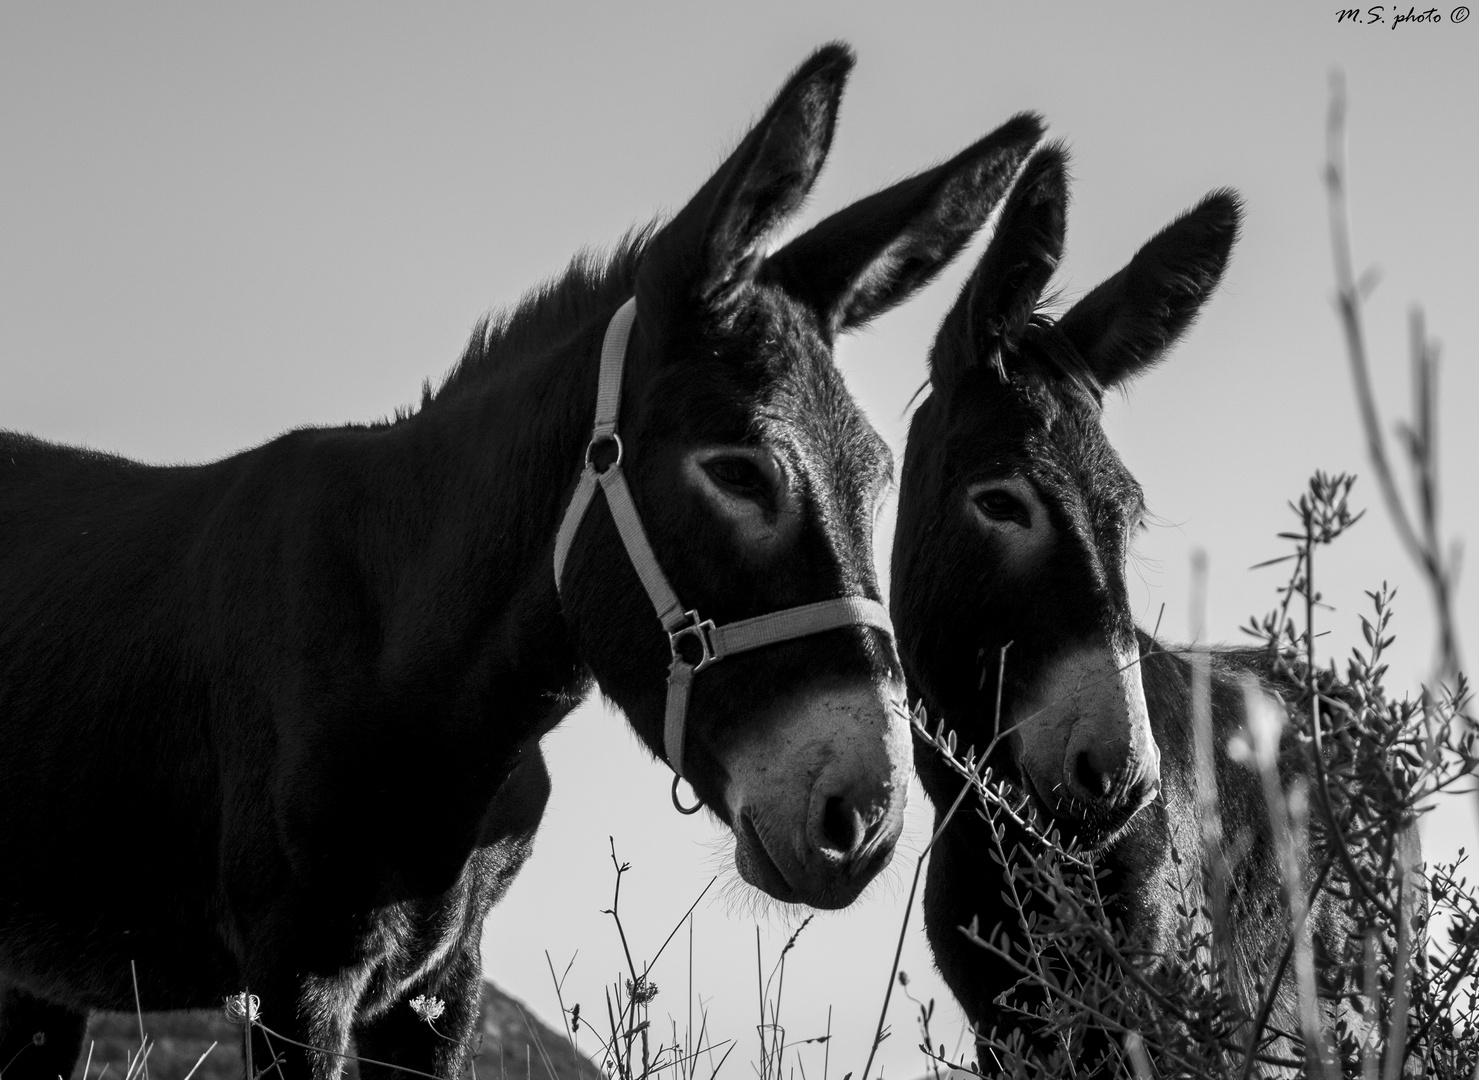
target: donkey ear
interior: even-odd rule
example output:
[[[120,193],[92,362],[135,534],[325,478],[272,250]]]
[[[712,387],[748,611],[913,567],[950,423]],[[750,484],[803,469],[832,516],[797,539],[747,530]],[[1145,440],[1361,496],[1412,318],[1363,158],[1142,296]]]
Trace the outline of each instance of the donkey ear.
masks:
[[[1108,387],[1131,377],[1158,361],[1194,320],[1200,308],[1219,283],[1237,236],[1241,214],[1238,194],[1225,189],[1214,192],[1147,242],[1124,268],[1089,292],[1062,317],[1057,326],[1071,340],[1101,383]]]
[[[675,275],[693,286],[699,298],[707,302],[721,301],[726,293],[752,276],[758,265],[755,249],[799,207],[819,174],[830,147],[843,88],[855,60],[850,49],[839,42],[820,48],[795,71],[760,119],[726,161],[653,241],[653,254],[663,266],[663,276]]]
[[[969,349],[936,348],[931,361],[931,380],[939,385],[953,381],[966,367],[985,362],[997,362],[1000,355],[1015,349],[1063,253],[1068,199],[1066,149],[1055,143],[1038,151],[1028,160],[1002,211],[993,238],[941,330],[955,331],[945,336],[969,342]]]
[[[762,267],[758,280],[773,282],[813,308],[829,335],[861,325],[901,302],[935,277],[964,247],[1000,201],[1018,167],[1043,131],[1041,117],[1023,112],[946,163],[905,180],[833,214],[770,257]]]

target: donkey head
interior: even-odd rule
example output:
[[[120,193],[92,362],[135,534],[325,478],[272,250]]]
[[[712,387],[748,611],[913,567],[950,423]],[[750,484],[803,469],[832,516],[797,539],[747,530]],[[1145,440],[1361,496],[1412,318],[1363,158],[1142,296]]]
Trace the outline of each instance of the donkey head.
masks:
[[[826,159],[851,54],[841,45],[822,48],[798,70],[728,160],[648,245],[639,268],[622,403],[623,466],[654,553],[682,604],[719,625],[838,597],[880,597],[872,556],[874,516],[893,467],[888,449],[854,404],[832,359],[834,338],[904,300],[951,260],[990,213],[1041,130],[1035,118],[1021,116],[952,160],[840,212],[772,254],[765,243],[799,207]],[[902,673],[888,632],[851,624],[740,653],[703,670],[693,680],[681,761],[670,762],[735,834],[739,874],[775,898],[826,907],[843,906],[888,862],[900,829],[907,781],[907,733],[893,705],[902,697]],[[605,512],[588,516],[571,543],[562,592],[567,621],[600,684],[655,753],[662,754],[670,644]]]
[[[1215,192],[1148,242],[1123,269],[1091,291],[1055,323],[1037,308],[1063,250],[1067,197],[1066,154],[1056,145],[1040,151],[1025,165],[982,260],[938,334],[930,359],[930,395],[911,421],[893,556],[892,610],[911,687],[932,716],[956,727],[959,744],[986,748],[998,734],[995,764],[1086,845],[1106,844],[1159,789],[1159,754],[1151,732],[1140,674],[1138,640],[1124,585],[1127,547],[1145,512],[1141,489],[1107,441],[1101,426],[1102,394],[1159,360],[1191,323],[1221,277],[1238,229],[1238,201],[1230,191]],[[919,746],[920,772],[936,801],[955,794],[928,747]]]

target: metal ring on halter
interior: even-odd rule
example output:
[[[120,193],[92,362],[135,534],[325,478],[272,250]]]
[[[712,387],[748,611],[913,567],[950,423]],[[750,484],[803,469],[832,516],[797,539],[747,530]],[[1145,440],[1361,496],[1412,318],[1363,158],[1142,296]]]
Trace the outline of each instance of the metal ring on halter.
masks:
[[[620,466],[624,452],[624,446],[618,433],[614,431],[598,433],[593,436],[586,449],[585,458],[586,465],[597,475],[603,474],[610,469]],[[598,466],[594,456],[601,447],[614,443],[616,452],[615,458],[604,466]]]
[[[690,815],[696,813],[703,808],[704,804],[701,799],[691,807],[686,807],[679,801],[678,788],[682,776],[674,774],[671,794],[673,805],[681,814]]]
[[[683,613],[687,623],[668,633],[672,658],[675,663],[681,662],[690,666],[695,674],[712,665],[719,658],[713,643],[713,637],[716,627],[712,620],[701,619],[696,610],[689,610]],[[696,641],[700,650],[698,661],[689,662],[682,654],[680,648],[682,641],[690,637]]]

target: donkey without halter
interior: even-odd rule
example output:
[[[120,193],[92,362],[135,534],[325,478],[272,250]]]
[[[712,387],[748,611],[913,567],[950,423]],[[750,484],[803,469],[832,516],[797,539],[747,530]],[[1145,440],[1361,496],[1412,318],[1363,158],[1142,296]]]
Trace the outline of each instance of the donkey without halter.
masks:
[[[393,425],[300,430],[211,465],[163,469],[5,433],[0,445],[0,1063],[44,1032],[12,1065],[13,1080],[70,1073],[90,1009],[133,1008],[132,959],[144,1009],[208,1007],[247,987],[261,998],[266,1021],[291,1038],[336,1052],[354,1035],[362,1055],[449,1077],[460,1075],[478,998],[480,924],[527,856],[549,789],[537,742],[597,683],[654,754],[685,744],[671,764],[736,835],[738,872],[774,897],[828,908],[848,904],[891,856],[904,806],[907,735],[889,707],[903,684],[872,566],[871,521],[892,462],[832,365],[833,338],[908,297],[955,255],[994,207],[1041,129],[1023,115],[952,160],[838,213],[768,258],[761,247],[806,196],[826,158],[851,53],[835,44],[809,58],[722,167],[671,222],[625,243],[606,264],[584,261],[477,334],[443,389]],[[339,1059],[278,1046],[287,1080],[337,1075]],[[420,993],[447,1001],[438,1035],[401,1004]],[[629,343],[604,351],[603,334],[634,297]],[[669,669],[690,678],[674,741]],[[658,582],[684,605],[660,624],[652,610]],[[611,391],[603,351],[626,365]],[[604,493],[565,512],[589,481]]]
[[[1050,146],[1030,159],[1003,210],[996,234],[937,337],[930,359],[930,394],[911,421],[892,562],[892,608],[910,693],[965,746],[991,743],[999,692],[1002,729],[1012,730],[990,761],[997,773],[1096,855],[1113,916],[1151,949],[1166,947],[1178,893],[1170,857],[1172,842],[1189,861],[1199,858],[1189,664],[1135,627],[1125,587],[1125,554],[1144,512],[1141,490],[1108,443],[1101,428],[1102,394],[1157,362],[1193,320],[1220,279],[1238,230],[1239,200],[1229,191],[1215,192],[1148,242],[1125,268],[1090,292],[1054,323],[1036,310],[1063,249],[1067,196],[1065,152]],[[998,998],[1031,1004],[1010,967],[968,941],[959,929],[977,920],[983,935],[1002,925],[1017,948],[1022,944],[986,823],[968,809],[955,815],[932,851],[923,910],[936,963],[978,1032],[1023,1025]],[[1272,677],[1259,651],[1227,649],[1211,653],[1218,800],[1224,819],[1252,842],[1233,875],[1239,985],[1249,989],[1281,940],[1281,901],[1270,827],[1257,776],[1226,757],[1227,738],[1243,723],[1241,676],[1250,672],[1276,693],[1295,698],[1299,689]],[[926,743],[916,741],[916,767],[940,818],[957,798],[962,782]],[[1336,941],[1332,910],[1317,911],[1317,940]],[[1005,850],[1034,850],[1022,829],[1008,823]],[[1026,1030],[1035,1052],[1049,1053],[1053,1039]],[[1101,1035],[1091,1036],[1087,1062],[1108,1051]],[[1010,643],[1001,678],[997,658]]]

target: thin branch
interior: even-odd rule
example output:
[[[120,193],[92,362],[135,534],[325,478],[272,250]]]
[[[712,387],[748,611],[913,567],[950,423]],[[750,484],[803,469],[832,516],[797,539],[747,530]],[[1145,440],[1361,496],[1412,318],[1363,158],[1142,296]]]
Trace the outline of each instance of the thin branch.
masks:
[[[1439,682],[1453,679],[1462,669],[1452,602],[1454,579],[1452,559],[1438,539],[1438,502],[1436,433],[1436,356],[1423,328],[1421,311],[1414,311],[1411,324],[1411,361],[1414,373],[1416,425],[1408,431],[1408,451],[1417,480],[1419,522],[1416,526],[1398,487],[1389,458],[1371,378],[1362,314],[1364,286],[1354,272],[1345,165],[1345,123],[1347,104],[1343,77],[1337,71],[1331,78],[1331,98],[1327,122],[1327,165],[1325,171],[1337,296],[1336,305],[1342,327],[1368,453],[1388,515],[1405,549],[1419,568],[1434,600],[1439,632]]]

